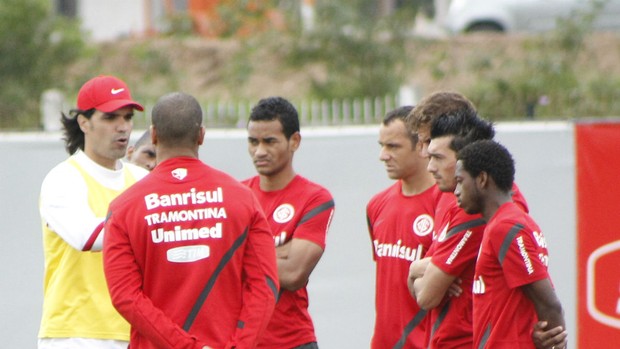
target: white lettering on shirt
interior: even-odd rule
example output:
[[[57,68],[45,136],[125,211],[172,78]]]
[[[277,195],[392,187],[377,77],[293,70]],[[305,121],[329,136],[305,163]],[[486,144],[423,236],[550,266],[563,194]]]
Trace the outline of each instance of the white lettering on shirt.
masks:
[[[463,236],[461,240],[458,245],[454,249],[446,262],[446,264],[450,265],[458,255],[472,234],[473,232],[469,229]]]
[[[528,274],[532,274],[534,271],[534,269],[530,259],[528,255],[523,241],[523,238],[524,237],[520,236],[517,238],[517,242],[520,253],[523,259],[523,260],[528,272]]]
[[[538,245],[539,246],[543,248],[547,248],[547,245],[546,240],[543,234],[539,232],[535,232],[534,230],[533,234]]]
[[[191,188],[189,192],[181,193],[177,193],[166,195],[160,195],[156,193],[149,194],[144,197],[147,210],[154,209],[160,207],[165,207],[187,205],[191,204],[194,205],[198,205],[208,203],[219,203],[223,202],[223,191],[221,187],[219,187],[215,190],[211,191],[198,191],[194,188]]]
[[[179,226],[175,226],[172,230],[165,230],[162,228],[155,229],[151,231],[151,235],[153,243],[171,242],[180,241],[187,241],[204,239],[215,238],[222,238],[222,223],[218,221],[213,227],[205,227],[184,229]]]
[[[195,245],[193,246],[183,246],[170,249],[166,253],[168,261],[175,263],[189,263],[204,259],[210,257],[210,247],[206,245]]]
[[[398,240],[396,244],[386,243],[381,243],[377,240],[373,241],[376,257],[390,257],[395,258],[404,259],[408,261],[415,261],[421,259],[423,251],[423,245],[419,244],[418,246],[414,248],[407,246],[402,245],[402,240]]]
[[[199,209],[189,210],[167,211],[151,214],[144,217],[148,225],[151,225],[163,223],[194,221],[198,220],[227,218],[227,214],[224,207],[208,207]]]

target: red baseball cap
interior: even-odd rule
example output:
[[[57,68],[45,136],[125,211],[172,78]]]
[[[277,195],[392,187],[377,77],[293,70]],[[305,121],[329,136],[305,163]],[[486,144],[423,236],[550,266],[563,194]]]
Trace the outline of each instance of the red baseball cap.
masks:
[[[109,113],[127,106],[131,106],[140,111],[144,110],[142,105],[132,100],[129,89],[123,81],[115,77],[100,75],[86,82],[81,88],[77,97],[77,105],[78,109],[83,110],[96,109],[106,113]]]

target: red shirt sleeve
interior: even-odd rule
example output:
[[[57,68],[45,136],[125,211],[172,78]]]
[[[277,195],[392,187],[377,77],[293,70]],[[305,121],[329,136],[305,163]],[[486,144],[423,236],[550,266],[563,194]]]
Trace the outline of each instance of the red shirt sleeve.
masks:
[[[537,241],[545,241],[541,232],[533,232],[526,225],[516,224],[509,222],[503,222],[494,227],[494,233],[491,237],[491,243],[498,256],[505,245],[507,248],[505,255],[502,259],[501,263],[508,286],[514,288],[540,280],[544,279],[549,277],[547,267],[543,261],[546,260],[548,253],[543,243],[542,245]],[[509,234],[513,229],[516,233],[513,235]],[[534,234],[540,234],[537,240]]]
[[[465,269],[469,268],[476,259],[482,238],[485,225],[484,220],[478,215],[469,215],[457,207],[455,209],[448,228],[446,231],[441,232],[435,244],[435,248],[432,255],[432,262],[443,271],[451,275],[460,275]]]

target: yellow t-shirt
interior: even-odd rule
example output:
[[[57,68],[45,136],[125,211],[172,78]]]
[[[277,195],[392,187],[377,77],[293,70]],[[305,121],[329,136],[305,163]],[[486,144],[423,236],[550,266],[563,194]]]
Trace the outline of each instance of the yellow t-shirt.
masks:
[[[43,315],[39,334],[39,338],[70,338],[74,337],[123,340],[129,341],[130,326],[114,308],[111,302],[104,275],[103,268],[102,252],[79,251],[69,245],[43,222],[43,238],[45,261],[44,298]],[[123,191],[113,190],[102,185],[84,170],[74,158],[68,158],[68,163],[76,168],[85,182],[88,192],[88,203],[90,208],[97,217],[104,217],[111,201]],[[124,165],[123,170],[126,188],[137,181],[128,168]]]

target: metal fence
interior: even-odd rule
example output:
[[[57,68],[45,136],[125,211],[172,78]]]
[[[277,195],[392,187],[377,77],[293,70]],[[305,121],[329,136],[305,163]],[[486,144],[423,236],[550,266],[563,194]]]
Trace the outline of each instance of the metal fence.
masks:
[[[322,100],[311,99],[307,100],[291,100],[299,113],[301,126],[338,126],[372,124],[378,123],[387,112],[401,105],[401,99],[407,100],[402,93],[398,95],[389,95],[373,98],[369,97],[361,98]],[[205,126],[212,128],[245,128],[251,109],[258,100],[240,100],[236,101],[224,100],[200,100],[203,109]],[[67,114],[70,108],[75,105],[75,101],[67,103],[61,93],[55,90],[50,90],[45,93],[42,99],[41,121],[45,130],[50,131],[57,131],[61,129],[59,114],[61,110]],[[156,101],[150,101],[143,104],[145,108],[144,113],[137,113],[134,119],[134,128],[147,128],[150,124],[151,111]]]
[[[338,99],[328,100],[292,100],[299,113],[301,126],[330,126],[370,124],[380,122],[385,114],[399,105],[397,95],[389,95],[384,97],[370,98]],[[245,128],[250,111],[253,106],[257,101],[251,101],[247,100],[237,101],[208,100],[200,102],[203,109],[205,126],[212,128]],[[142,117],[134,119],[135,127],[144,127],[150,125],[150,117],[153,103],[147,103]]]

